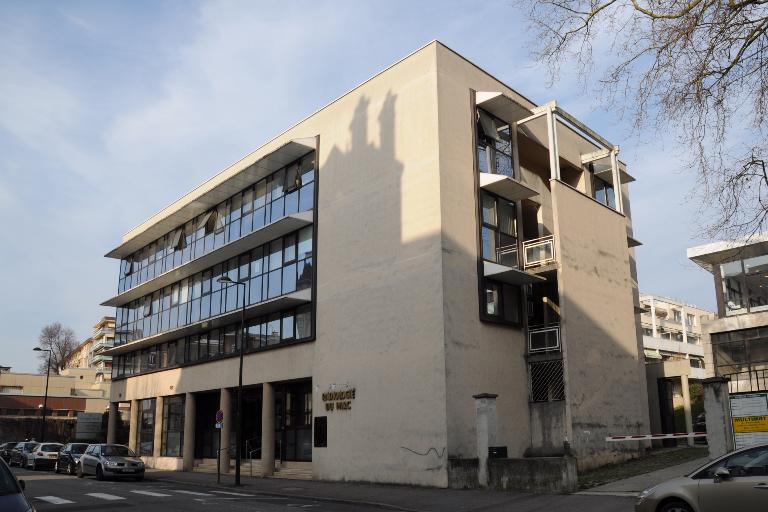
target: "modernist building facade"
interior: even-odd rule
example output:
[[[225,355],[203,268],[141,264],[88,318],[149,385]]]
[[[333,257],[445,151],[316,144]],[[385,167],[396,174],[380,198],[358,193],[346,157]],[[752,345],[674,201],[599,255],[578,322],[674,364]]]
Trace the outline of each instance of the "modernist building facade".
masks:
[[[110,316],[103,316],[93,327],[91,336],[84,341],[67,357],[63,361],[62,366],[66,368],[92,368],[97,370],[97,380],[107,380],[111,378],[112,357],[103,353],[114,346],[115,328],[115,318]]]
[[[106,352],[113,357],[112,412],[120,402],[131,402],[130,442],[153,466],[188,470],[215,456],[220,442],[214,419],[219,408],[225,414],[220,438],[232,441],[239,349],[244,348],[243,458],[258,458],[260,471],[268,475],[288,461],[304,462],[314,478],[447,486],[453,459],[476,457],[475,394],[496,394],[498,429],[495,441],[511,457],[563,454],[568,444],[583,469],[633,456],[639,448],[605,443],[608,434],[646,432],[648,419],[628,185],[632,179],[618,158],[618,148],[552,103],[537,105],[436,41],[403,59],[299,123],[131,230],[107,256],[121,260],[117,295],[103,304],[117,307],[115,347]],[[245,337],[239,327],[243,307],[246,320]],[[240,284],[221,284],[222,275]]]
[[[704,333],[709,342],[705,354],[705,366],[713,368],[713,375],[728,378],[730,393],[738,393],[768,390],[768,234],[762,233],[740,241],[717,242],[688,249],[688,258],[711,273],[714,281],[717,303],[717,318],[704,324]]]

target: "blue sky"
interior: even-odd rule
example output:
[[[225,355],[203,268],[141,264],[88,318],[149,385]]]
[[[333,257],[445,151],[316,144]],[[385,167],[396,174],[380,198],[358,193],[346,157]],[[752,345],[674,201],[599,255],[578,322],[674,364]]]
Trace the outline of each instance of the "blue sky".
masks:
[[[529,33],[521,13],[507,2],[335,2],[51,1],[7,1],[0,4],[0,214],[5,221],[0,236],[0,364],[31,372],[37,366],[32,349],[42,326],[55,320],[72,327],[81,341],[89,335],[91,325],[101,316],[115,311],[97,305],[117,290],[118,262],[102,257],[126,231],[207,178],[321,106],[432,39],[438,39],[538,103],[553,99],[622,148],[622,157],[638,181],[630,187],[636,237],[645,244],[637,250],[641,289],[713,308],[714,292],[711,276],[685,259],[685,248],[704,241],[696,237],[701,216],[698,205],[687,201],[696,178],[681,168],[680,150],[651,130],[632,134],[630,123],[603,109],[597,97],[577,85],[575,70],[566,67],[552,88],[547,70],[531,58]]]

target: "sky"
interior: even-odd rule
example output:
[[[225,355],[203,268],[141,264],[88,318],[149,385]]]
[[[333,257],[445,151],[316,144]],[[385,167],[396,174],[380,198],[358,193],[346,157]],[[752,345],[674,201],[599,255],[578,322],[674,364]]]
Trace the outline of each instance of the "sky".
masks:
[[[116,293],[119,262],[102,256],[120,243],[120,236],[189,190],[330,101],[433,39],[438,39],[537,103],[553,100],[620,147],[621,157],[637,180],[630,186],[635,237],[645,244],[637,249],[640,289],[713,309],[714,289],[711,276],[685,258],[686,248],[707,241],[699,238],[700,206],[688,200],[696,177],[684,168],[681,150],[652,130],[633,132],[629,121],[608,110],[574,78],[577,70],[566,67],[553,84],[548,70],[532,57],[532,36],[522,13],[508,2],[412,1],[297,1],[293,2],[231,1],[5,1],[0,4],[0,217],[6,221],[0,233],[0,364],[18,371],[34,371],[37,366],[33,349],[43,325],[56,321],[73,328],[79,341],[88,337],[92,326],[102,315],[114,315],[114,310],[98,304]]]

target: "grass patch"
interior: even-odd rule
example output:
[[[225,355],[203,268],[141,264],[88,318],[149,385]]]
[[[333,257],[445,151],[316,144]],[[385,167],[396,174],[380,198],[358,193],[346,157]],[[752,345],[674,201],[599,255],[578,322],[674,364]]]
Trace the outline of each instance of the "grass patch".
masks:
[[[646,456],[620,463],[608,465],[578,474],[579,489],[585,489],[650,472],[708,456],[708,447],[696,447],[694,448],[682,448],[662,449],[649,452]]]

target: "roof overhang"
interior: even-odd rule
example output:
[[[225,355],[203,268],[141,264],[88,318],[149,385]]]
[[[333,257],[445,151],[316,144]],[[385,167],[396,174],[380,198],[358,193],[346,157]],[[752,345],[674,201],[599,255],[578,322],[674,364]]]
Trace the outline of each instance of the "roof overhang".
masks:
[[[119,307],[141,297],[178,281],[251,249],[311,224],[313,220],[313,212],[309,211],[290,215],[282,218],[200,257],[161,274],[101,303],[102,306]]]
[[[546,281],[546,278],[514,268],[487,261],[483,261],[483,267],[484,277],[510,284],[515,285],[531,284]]]
[[[171,330],[114,347],[102,352],[103,355],[113,356],[155,345],[166,341],[170,341],[224,326],[236,322],[241,318],[242,310],[237,308],[236,310],[190,325]],[[253,305],[245,308],[245,317],[248,319],[306,304],[311,301],[311,289],[304,289]]]
[[[497,117],[509,123],[514,123],[531,115],[531,111],[520,103],[501,92],[478,91],[476,94],[476,105]]]
[[[533,197],[538,195],[538,192],[519,181],[515,180],[504,175],[480,172],[479,174],[480,180],[480,187],[485,190],[489,191],[510,201],[516,201]]]
[[[748,258],[768,254],[768,232],[756,234],[750,237],[737,240],[715,242],[694,247],[687,249],[687,257],[692,261],[708,271],[712,271],[713,266],[740,258]]]
[[[627,235],[628,247],[632,248],[635,247],[642,245],[642,242],[641,242],[632,236],[631,235]]]
[[[122,244],[107,253],[106,257],[121,259],[126,257],[220,203],[232,195],[286,165],[316,149],[316,136],[306,138],[294,139],[265,155],[253,161],[254,155],[247,157],[208,180],[134,229],[124,235]]]

